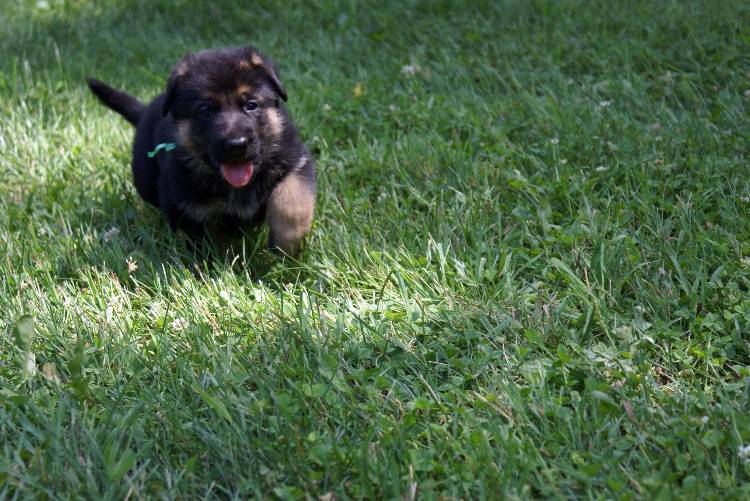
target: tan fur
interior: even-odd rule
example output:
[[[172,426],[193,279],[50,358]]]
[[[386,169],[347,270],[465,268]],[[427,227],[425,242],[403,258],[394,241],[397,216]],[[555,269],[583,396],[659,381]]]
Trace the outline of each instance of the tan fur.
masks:
[[[266,212],[270,233],[270,245],[290,255],[298,254],[303,238],[311,228],[315,202],[315,196],[308,183],[299,178],[297,174],[292,172],[274,188],[268,202]],[[301,163],[305,162],[308,158],[303,158]]]
[[[191,136],[190,127],[189,121],[184,120],[176,122],[177,131],[178,135],[179,143],[182,147],[189,151],[193,151],[194,147]]]
[[[304,154],[298,159],[297,163],[294,168],[293,172],[299,172],[305,165],[309,160],[309,159],[308,155]]]
[[[236,92],[238,96],[248,95],[252,93],[252,87],[246,84],[241,84],[243,85],[239,85]]]
[[[283,118],[275,109],[269,108],[266,112],[266,117],[268,124],[268,126],[271,136],[276,137],[280,136],[283,130]]]
[[[175,69],[175,76],[179,77],[183,77],[188,73],[189,65],[185,60],[181,60],[178,64]]]
[[[257,53],[253,53],[251,57],[251,61],[253,65],[258,66],[262,66],[264,63],[262,59]]]

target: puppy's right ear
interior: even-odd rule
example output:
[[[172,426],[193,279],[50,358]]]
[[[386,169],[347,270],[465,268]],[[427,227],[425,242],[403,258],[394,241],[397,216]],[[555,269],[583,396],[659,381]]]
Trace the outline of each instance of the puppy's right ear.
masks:
[[[253,66],[262,70],[265,74],[273,88],[283,101],[287,101],[288,97],[287,93],[279,77],[274,64],[267,57],[263,55],[250,45],[244,49],[246,55]]]
[[[163,115],[166,116],[170,111],[173,103],[180,83],[188,72],[188,66],[189,56],[185,56],[173,70],[168,80],[162,110]]]

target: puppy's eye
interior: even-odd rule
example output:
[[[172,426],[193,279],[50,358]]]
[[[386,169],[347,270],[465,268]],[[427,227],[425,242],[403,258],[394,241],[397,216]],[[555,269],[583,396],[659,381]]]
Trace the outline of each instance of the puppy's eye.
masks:
[[[196,108],[195,112],[195,116],[200,119],[203,119],[208,118],[211,112],[211,107],[207,104],[201,104]]]
[[[244,110],[247,112],[251,112],[257,110],[259,106],[257,102],[255,101],[249,100],[245,102],[244,106]]]

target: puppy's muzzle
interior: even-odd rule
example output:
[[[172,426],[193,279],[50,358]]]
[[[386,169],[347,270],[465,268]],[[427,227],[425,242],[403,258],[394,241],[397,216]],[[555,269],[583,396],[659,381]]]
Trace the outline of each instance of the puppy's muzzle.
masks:
[[[250,136],[233,136],[217,141],[213,145],[211,149],[213,159],[217,164],[232,163],[247,161],[254,161],[260,154],[258,142]]]

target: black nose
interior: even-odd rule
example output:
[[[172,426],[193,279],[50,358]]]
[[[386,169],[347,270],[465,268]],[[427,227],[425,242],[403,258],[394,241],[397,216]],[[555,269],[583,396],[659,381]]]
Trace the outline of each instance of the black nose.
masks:
[[[244,154],[247,148],[249,141],[247,137],[243,136],[239,136],[230,138],[225,141],[225,146],[228,152],[235,154]]]

